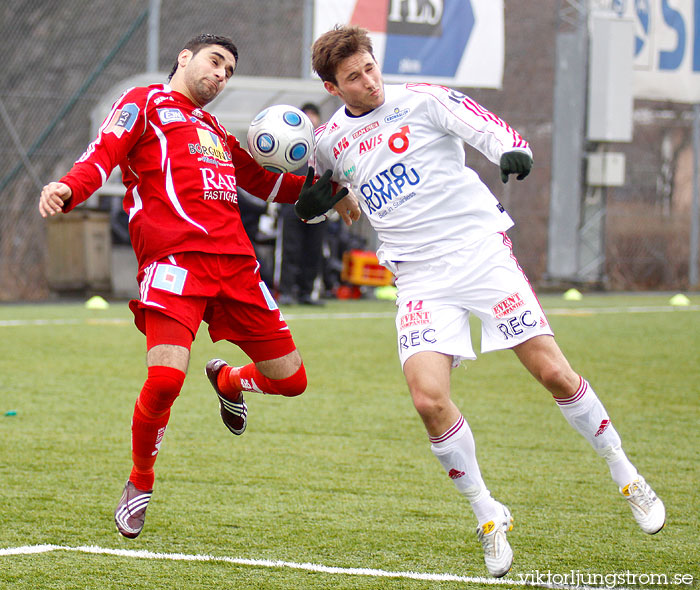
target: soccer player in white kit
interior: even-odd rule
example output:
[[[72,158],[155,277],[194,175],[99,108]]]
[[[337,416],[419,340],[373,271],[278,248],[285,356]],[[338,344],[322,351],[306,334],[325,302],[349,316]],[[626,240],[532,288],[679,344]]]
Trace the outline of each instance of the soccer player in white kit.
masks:
[[[660,531],[665,522],[665,506],[623,452],[619,435],[590,384],[573,370],[556,343],[546,317],[514,254],[506,232],[514,222],[474,171],[465,165],[464,141],[500,167],[503,183],[514,173],[520,181],[529,173],[533,161],[527,142],[506,123],[458,91],[431,84],[384,85],[367,32],[356,26],[339,26],[321,36],[313,45],[312,64],[328,92],[345,103],[316,133],[316,148],[312,162],[319,170],[333,169],[333,180],[351,188],[379,237],[379,261],[395,273],[398,291],[396,324],[399,356],[415,408],[423,420],[433,452],[459,491],[468,499],[478,522],[477,535],[483,546],[487,570],[497,578],[509,572],[514,557],[506,535],[514,522],[507,507],[490,496],[477,463],[474,438],[467,422],[450,397],[450,372],[464,359],[476,359],[470,340],[468,315],[475,314],[482,322],[482,352],[510,348],[535,378],[550,392],[570,425],[582,435],[607,462],[612,478],[628,502],[641,529],[650,534]]]

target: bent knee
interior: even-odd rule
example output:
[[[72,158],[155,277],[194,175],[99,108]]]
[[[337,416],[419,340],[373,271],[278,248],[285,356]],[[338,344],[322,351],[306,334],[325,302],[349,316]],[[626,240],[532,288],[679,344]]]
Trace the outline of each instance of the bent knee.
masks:
[[[441,414],[447,407],[449,402],[447,396],[428,392],[420,390],[412,390],[411,393],[414,406],[419,415],[423,418],[429,418]]]
[[[302,394],[306,390],[307,384],[307,378],[304,365],[302,363],[297,371],[289,377],[279,380],[276,382],[279,394],[288,397],[294,397]]]
[[[180,393],[185,377],[185,373],[175,368],[164,366],[150,366],[148,370],[148,376],[137,400],[137,404],[144,414],[153,418],[161,416],[168,411]]]
[[[541,367],[539,372],[538,379],[550,392],[556,394],[573,395],[580,384],[580,377],[567,365],[565,366],[558,363],[550,363]]]

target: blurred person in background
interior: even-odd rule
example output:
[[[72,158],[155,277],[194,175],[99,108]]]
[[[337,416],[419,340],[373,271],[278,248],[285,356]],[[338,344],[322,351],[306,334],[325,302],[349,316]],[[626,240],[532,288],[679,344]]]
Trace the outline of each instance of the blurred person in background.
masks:
[[[254,249],[257,259],[260,264],[260,274],[268,289],[274,290],[274,247],[276,237],[274,233],[265,231],[265,220],[272,219],[269,213],[272,208],[278,206],[276,203],[268,203],[253,196],[238,186],[237,191],[239,208],[243,227]]]
[[[294,207],[289,205],[280,205],[278,210],[279,238],[281,242],[281,261],[279,271],[278,302],[283,305],[297,304],[308,305],[322,305],[323,301],[314,296],[314,285],[322,267],[323,249],[323,242],[327,232],[327,223],[307,224],[301,221],[294,211]],[[321,123],[320,107],[313,103],[306,103],[299,108],[310,118],[315,130]],[[306,165],[294,173],[305,174],[309,166]]]

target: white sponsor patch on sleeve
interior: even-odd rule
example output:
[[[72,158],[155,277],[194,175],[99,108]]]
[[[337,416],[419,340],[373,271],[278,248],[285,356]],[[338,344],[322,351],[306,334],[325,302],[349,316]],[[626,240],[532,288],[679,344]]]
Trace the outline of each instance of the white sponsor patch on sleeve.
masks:
[[[168,124],[174,122],[186,122],[185,116],[179,109],[175,108],[156,108],[160,120],[163,125]]]

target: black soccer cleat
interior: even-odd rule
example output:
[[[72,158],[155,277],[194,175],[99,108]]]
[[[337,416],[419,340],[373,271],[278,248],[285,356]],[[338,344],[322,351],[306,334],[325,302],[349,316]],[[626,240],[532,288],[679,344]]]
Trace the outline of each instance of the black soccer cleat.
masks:
[[[220,359],[212,359],[207,364],[205,368],[205,372],[219,398],[221,418],[227,428],[235,435],[241,435],[245,431],[247,424],[247,406],[241,391],[235,400],[231,400],[223,395],[218,388],[217,378],[220,371],[223,367],[228,366],[226,362]]]

